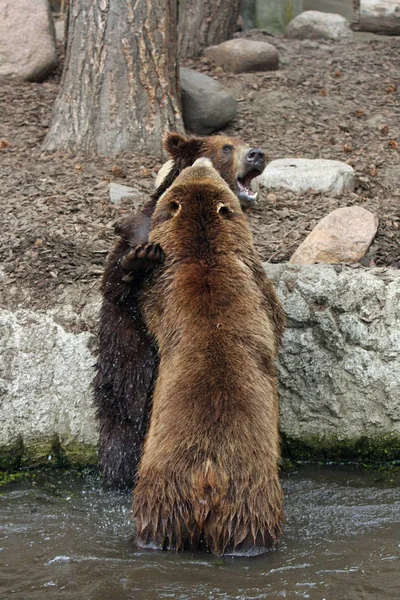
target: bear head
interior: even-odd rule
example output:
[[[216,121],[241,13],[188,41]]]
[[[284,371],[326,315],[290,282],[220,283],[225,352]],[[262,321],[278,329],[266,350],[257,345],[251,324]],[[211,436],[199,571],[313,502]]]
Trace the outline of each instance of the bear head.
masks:
[[[163,142],[164,148],[170,155],[171,159],[159,172],[157,193],[163,193],[173,182],[183,169],[192,165],[196,159],[203,157],[211,159],[214,167],[219,173],[239,199],[242,208],[246,208],[257,202],[257,194],[251,190],[251,181],[262,173],[265,166],[265,154],[260,148],[251,148],[243,142],[235,138],[221,135],[205,137],[186,137],[177,133],[170,132],[165,134]]]
[[[253,243],[250,230],[239,200],[208,158],[195,159],[193,166],[185,168],[159,199],[153,214],[149,241],[160,244],[167,256],[176,259],[187,259],[194,258],[208,262],[217,254],[225,254],[233,252],[242,252]]]

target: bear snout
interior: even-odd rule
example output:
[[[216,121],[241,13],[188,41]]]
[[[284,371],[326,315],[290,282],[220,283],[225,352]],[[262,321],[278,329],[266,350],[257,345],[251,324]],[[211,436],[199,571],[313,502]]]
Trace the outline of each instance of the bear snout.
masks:
[[[265,168],[265,153],[261,149],[257,148],[251,148],[245,156],[245,160],[248,165],[252,167],[256,168],[261,171]]]

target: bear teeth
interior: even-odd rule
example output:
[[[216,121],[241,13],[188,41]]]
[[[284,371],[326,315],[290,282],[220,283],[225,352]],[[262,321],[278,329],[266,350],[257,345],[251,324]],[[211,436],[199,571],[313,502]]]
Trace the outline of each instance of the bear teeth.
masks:
[[[258,197],[258,193],[252,191],[250,187],[250,183],[254,176],[248,176],[248,175],[243,178],[237,178],[238,195],[239,199],[248,204],[252,204],[257,202]]]

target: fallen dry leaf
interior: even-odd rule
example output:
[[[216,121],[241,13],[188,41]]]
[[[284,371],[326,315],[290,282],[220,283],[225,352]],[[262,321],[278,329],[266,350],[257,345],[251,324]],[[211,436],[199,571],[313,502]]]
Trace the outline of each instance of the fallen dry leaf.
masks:
[[[125,177],[125,174],[123,169],[118,165],[113,165],[111,169],[111,171],[114,177],[118,177],[122,178]]]

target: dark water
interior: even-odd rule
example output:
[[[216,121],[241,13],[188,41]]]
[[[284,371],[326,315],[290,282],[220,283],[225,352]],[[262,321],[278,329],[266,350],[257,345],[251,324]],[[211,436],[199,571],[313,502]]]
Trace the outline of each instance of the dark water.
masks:
[[[130,497],[104,491],[96,480],[83,476],[58,473],[36,476],[36,480],[9,484],[0,488],[0,600],[17,599],[119,600],[134,599],[218,600],[304,598],[334,600],[354,599],[393,600],[400,598],[400,484],[380,474],[341,469],[313,468],[301,469],[283,476],[287,521],[280,549],[258,558],[246,559],[217,559],[207,554],[199,555],[135,551],[129,541],[132,530],[130,515]]]

